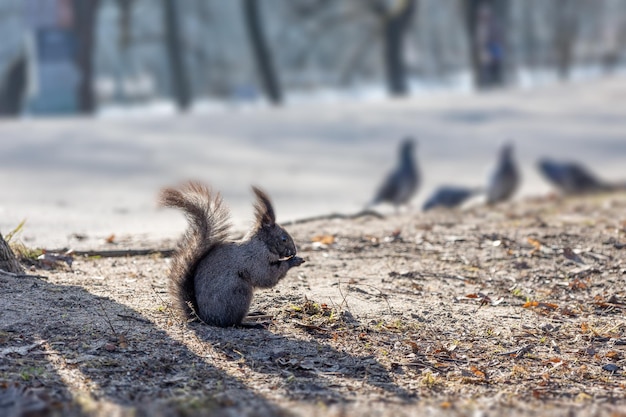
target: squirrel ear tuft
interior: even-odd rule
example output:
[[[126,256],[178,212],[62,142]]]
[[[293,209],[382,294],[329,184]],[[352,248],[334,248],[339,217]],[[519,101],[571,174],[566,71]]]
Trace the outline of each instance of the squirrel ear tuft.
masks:
[[[273,207],[269,198],[263,191],[256,187],[252,187],[257,199],[255,206],[255,213],[257,224],[260,226],[275,226],[275,215]]]

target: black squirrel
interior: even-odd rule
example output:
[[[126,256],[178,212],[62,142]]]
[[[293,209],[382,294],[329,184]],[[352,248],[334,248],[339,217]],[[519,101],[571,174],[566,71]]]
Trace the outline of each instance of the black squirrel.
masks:
[[[159,201],[162,206],[178,208],[184,212],[189,225],[173,256],[170,272],[169,290],[176,307],[185,318],[191,318],[195,314],[207,324],[224,327],[239,325],[247,315],[255,288],[272,288],[282,279],[290,268],[301,265],[305,260],[296,256],[296,248],[292,238],[280,225],[276,224],[274,210],[268,196],[258,188],[252,187],[256,197],[254,226],[241,241],[233,241],[230,235],[230,214],[219,193],[212,193],[208,187],[198,182],[190,181],[178,188],[166,188],[162,190]]]

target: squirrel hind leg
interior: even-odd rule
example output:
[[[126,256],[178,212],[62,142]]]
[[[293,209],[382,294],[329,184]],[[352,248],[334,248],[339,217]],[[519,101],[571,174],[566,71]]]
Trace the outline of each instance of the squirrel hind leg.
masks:
[[[223,327],[229,327],[240,324],[247,314],[253,297],[253,289],[250,284],[236,277],[229,274],[221,275],[219,279],[198,279],[198,277],[211,277],[211,274],[206,272],[207,267],[216,266],[204,264],[197,273],[196,278],[196,298],[199,308],[199,317],[208,324]]]

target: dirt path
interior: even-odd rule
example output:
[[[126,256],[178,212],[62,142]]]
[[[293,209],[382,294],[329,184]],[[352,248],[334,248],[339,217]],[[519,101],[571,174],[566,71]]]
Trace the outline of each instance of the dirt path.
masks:
[[[272,290],[258,292],[252,309],[272,316],[267,329],[219,329],[196,323],[184,324],[172,315],[166,291],[168,260],[157,255],[129,258],[77,258],[70,268],[30,271],[48,278],[0,276],[0,416],[11,410],[12,401],[17,401],[23,410],[45,408],[59,413],[89,415],[131,414],[136,406],[150,415],[242,415],[480,415],[623,415],[626,411],[626,262],[626,193],[565,200],[545,199],[489,210],[479,206],[465,211],[321,221],[288,226],[307,262]]]

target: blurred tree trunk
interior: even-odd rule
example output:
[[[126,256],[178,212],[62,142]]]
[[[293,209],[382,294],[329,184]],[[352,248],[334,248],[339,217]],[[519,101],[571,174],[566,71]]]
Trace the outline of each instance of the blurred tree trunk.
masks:
[[[121,49],[127,49],[130,45],[131,41],[132,19],[133,8],[135,4],[135,0],[117,0],[117,5],[119,12],[119,19],[118,23],[119,33],[118,44]]]
[[[173,94],[178,107],[180,111],[185,111],[189,108],[192,99],[187,70],[183,54],[183,45],[181,40],[178,11],[179,11],[179,4],[174,0],[163,0],[163,13],[166,39],[165,42],[170,69]]]
[[[16,116],[21,113],[27,82],[27,66],[25,54],[21,54],[10,63],[6,72],[0,81],[0,116]]]
[[[283,93],[273,61],[272,53],[267,44],[264,31],[257,0],[243,0],[244,15],[249,37],[262,87],[269,100],[274,104],[278,105],[282,103],[283,99]]]
[[[505,29],[507,25],[509,8],[508,0],[462,0],[463,9],[466,25],[471,69],[475,87],[481,89],[503,85],[505,80],[504,74],[506,66],[506,34]]]
[[[19,262],[16,258],[15,255],[1,234],[0,235],[0,269],[11,273],[20,274],[24,272]]]
[[[626,38],[620,39],[620,35],[625,35],[621,29],[626,22],[617,9],[615,3],[611,4],[607,1],[603,1],[598,5],[596,15],[596,35],[600,40],[597,48],[598,58],[601,63],[604,73],[608,75],[614,71],[619,63],[621,45],[625,45]]]
[[[556,60],[556,67],[560,78],[564,80],[569,79],[572,65],[574,60],[574,50],[579,28],[579,17],[578,15],[580,3],[576,0],[553,0],[553,6],[554,26],[555,31],[553,41],[553,48]]]
[[[85,113],[92,113],[95,109],[95,101],[93,61],[93,55],[95,40],[95,34],[97,15],[99,4],[99,0],[73,0],[74,22],[74,31],[76,35],[77,45],[76,62],[80,72],[80,79],[78,89],[78,104],[80,112]]]
[[[522,54],[524,58],[523,63],[529,70],[533,70],[538,66],[539,60],[539,43],[536,37],[536,26],[534,20],[533,11],[530,5],[523,5],[522,14],[521,18],[522,28]]]
[[[370,10],[374,12],[382,23],[383,31],[383,45],[384,61],[388,90],[391,95],[398,96],[406,95],[409,89],[408,86],[406,64],[404,56],[404,41],[406,33],[410,26],[416,7],[417,0],[396,0],[391,3],[385,1],[375,0],[370,0],[367,4]]]
[[[467,36],[469,48],[469,55],[473,81],[475,88],[482,88],[480,51],[476,44],[477,34],[477,21],[476,17],[478,13],[479,7],[482,0],[462,0],[463,8],[463,14],[464,14],[467,31]]]
[[[124,103],[128,101],[128,93],[124,87],[124,79],[132,75],[132,70],[131,66],[132,60],[130,47],[132,42],[133,16],[133,11],[136,4],[136,0],[117,0],[117,7],[119,12],[118,23],[118,45],[120,58],[118,63],[114,66],[114,77],[115,83],[114,96],[115,102]]]
[[[408,85],[406,65],[404,57],[404,43],[405,35],[410,25],[416,6],[416,0],[404,0],[385,18],[384,27],[384,45],[385,65],[389,92],[393,95],[399,96],[408,94]]]

